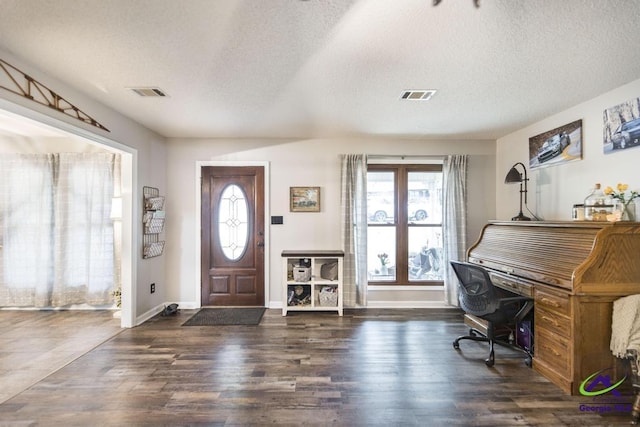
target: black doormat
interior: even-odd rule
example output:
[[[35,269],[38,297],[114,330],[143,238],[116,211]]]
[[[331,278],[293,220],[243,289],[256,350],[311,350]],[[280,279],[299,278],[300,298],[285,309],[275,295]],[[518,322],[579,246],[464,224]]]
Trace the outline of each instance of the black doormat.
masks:
[[[231,325],[258,325],[265,311],[265,307],[249,307],[245,308],[202,308],[181,326],[208,326]]]

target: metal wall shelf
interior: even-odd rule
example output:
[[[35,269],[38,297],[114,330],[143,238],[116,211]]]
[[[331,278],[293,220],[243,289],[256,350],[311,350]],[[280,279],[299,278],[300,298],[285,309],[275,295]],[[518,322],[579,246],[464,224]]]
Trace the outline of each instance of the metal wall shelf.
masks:
[[[159,234],[163,231],[165,219],[164,205],[165,197],[159,195],[159,191],[157,188],[144,186],[143,191],[143,253],[142,255],[144,259],[160,256],[163,252],[165,242],[159,239]]]

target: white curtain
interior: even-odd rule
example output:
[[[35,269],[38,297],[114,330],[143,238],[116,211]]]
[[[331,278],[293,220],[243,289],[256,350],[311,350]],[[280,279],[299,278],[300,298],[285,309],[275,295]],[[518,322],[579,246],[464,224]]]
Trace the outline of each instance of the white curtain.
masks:
[[[3,154],[0,158],[0,210],[2,242],[2,259],[3,273],[0,288],[0,306],[41,306],[46,305],[48,290],[52,288],[54,265],[51,254],[53,243],[53,164],[54,159],[52,155]]]
[[[104,153],[63,153],[59,154],[0,155],[0,171],[3,177],[0,189],[0,208],[2,248],[2,275],[0,279],[0,306],[62,307],[72,304],[110,304],[113,300],[110,294],[114,287],[114,244],[113,221],[110,217],[112,200],[114,193],[114,171],[117,155]]]
[[[466,223],[467,213],[466,202],[467,180],[467,155],[448,155],[445,160],[443,166],[443,231],[445,272],[444,276],[445,302],[451,305],[458,306],[458,282],[448,261],[455,260],[464,260],[466,255]]]
[[[367,160],[366,155],[342,155],[342,164],[341,192],[342,230],[342,236],[344,255],[344,270],[343,277],[344,287],[343,300],[345,307],[367,306],[367,219],[366,204]]]

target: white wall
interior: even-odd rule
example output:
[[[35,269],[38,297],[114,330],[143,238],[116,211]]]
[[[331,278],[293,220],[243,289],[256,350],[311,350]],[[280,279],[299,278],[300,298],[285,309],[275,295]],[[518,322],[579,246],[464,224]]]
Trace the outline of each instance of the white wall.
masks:
[[[123,188],[123,226],[125,226],[125,216],[129,217],[128,226],[123,229],[128,235],[125,240],[133,240],[128,251],[122,252],[129,264],[123,272],[128,278],[128,286],[132,287],[133,292],[122,289],[128,294],[123,296],[123,303],[127,300],[131,300],[131,310],[123,306],[123,326],[133,326],[140,323],[157,311],[166,300],[165,290],[164,257],[143,260],[141,256],[142,250],[141,220],[142,200],[142,187],[146,185],[158,187],[163,194],[166,188],[165,166],[167,161],[165,139],[97,101],[24,62],[7,52],[0,50],[1,58],[50,88],[110,130],[106,132],[69,116],[5,90],[0,89],[0,109],[27,117],[84,138],[91,144],[97,143],[126,154],[123,158],[123,176],[128,179],[128,187]],[[156,293],[150,296],[149,285],[152,281],[156,283]]]
[[[614,186],[620,182],[629,184],[630,189],[640,189],[640,176],[637,171],[640,164],[640,148],[635,147],[622,150],[617,150],[610,154],[603,154],[603,110],[640,97],[640,80],[635,81],[526,127],[502,138],[497,141],[497,165],[495,178],[497,193],[497,219],[508,220],[518,213],[519,197],[517,185],[504,185],[504,178],[511,166],[517,162],[521,162],[528,166],[528,148],[529,138],[582,118],[582,128],[583,160],[534,170],[529,173],[529,206],[536,215],[546,220],[571,220],[571,210],[574,203],[582,203],[595,183],[601,183],[603,187]]]
[[[361,139],[349,138],[337,139],[285,140],[169,139],[167,174],[167,227],[166,242],[167,281],[170,287],[167,300],[198,306],[199,275],[197,239],[199,231],[196,227],[196,200],[197,194],[196,161],[268,161],[270,166],[269,211],[266,221],[268,225],[270,215],[284,216],[284,225],[269,225],[267,244],[270,255],[268,284],[269,288],[268,303],[272,308],[281,305],[281,251],[295,249],[341,249],[340,224],[340,154],[359,153],[396,156],[407,155],[440,156],[450,154],[470,154],[469,169],[469,245],[475,241],[482,225],[495,215],[495,141],[440,141],[379,138]],[[321,186],[321,213],[289,213],[289,186]],[[436,296],[425,291],[419,297],[396,294],[381,296],[390,304],[401,306],[408,301],[418,304],[432,298],[442,300],[441,293]]]

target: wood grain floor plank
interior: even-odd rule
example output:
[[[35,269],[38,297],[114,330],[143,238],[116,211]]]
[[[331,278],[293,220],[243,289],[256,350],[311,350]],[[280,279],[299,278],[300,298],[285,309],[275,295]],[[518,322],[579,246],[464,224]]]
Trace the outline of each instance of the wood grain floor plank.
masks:
[[[0,425],[182,426],[324,425],[343,426],[604,426],[629,425],[628,413],[599,414],[579,410],[586,397],[568,396],[543,377],[525,366],[521,354],[497,347],[495,367],[489,368],[483,363],[488,351],[484,343],[464,342],[459,352],[452,348],[453,339],[467,330],[458,310],[346,310],[343,318],[331,313],[291,313],[284,318],[279,310],[267,310],[259,326],[181,327],[194,311],[184,310],[174,317],[156,317],[138,327],[115,332],[99,331],[107,319],[87,321],[69,316],[39,318],[38,313],[17,313],[11,321],[5,312],[0,317],[23,329],[19,335],[16,331],[0,333],[0,339],[20,348],[13,352],[0,349],[0,371],[5,389],[20,382],[20,376],[4,377],[9,365],[23,367],[19,370],[23,375],[36,367],[22,359],[37,360],[39,364],[64,362],[70,356],[73,361],[52,369],[42,378],[0,404]],[[92,333],[101,343],[81,350],[83,356],[64,354],[65,350],[86,341]],[[50,342],[52,348],[47,349],[47,338],[59,337]],[[45,336],[41,328],[48,328],[51,333]],[[83,332],[83,321],[89,325]]]

